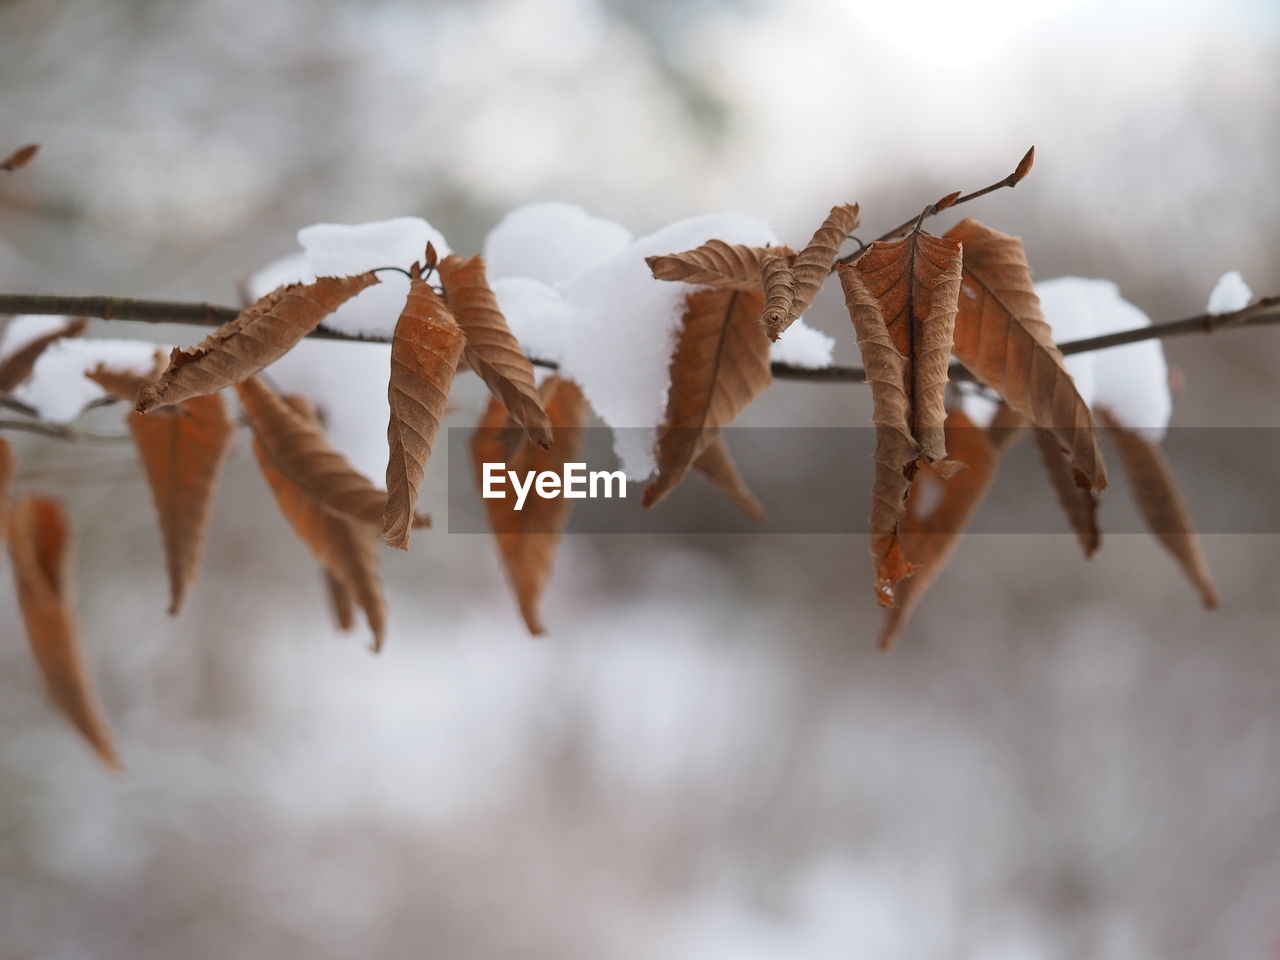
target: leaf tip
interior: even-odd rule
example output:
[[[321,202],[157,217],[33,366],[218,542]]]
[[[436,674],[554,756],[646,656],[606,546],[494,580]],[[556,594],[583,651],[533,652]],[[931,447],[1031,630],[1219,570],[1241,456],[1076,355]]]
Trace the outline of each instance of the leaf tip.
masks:
[[[1033,167],[1035,156],[1035,148],[1033,144],[1019,162],[1015,170],[1010,179],[1010,186],[1014,186],[1027,176]]]

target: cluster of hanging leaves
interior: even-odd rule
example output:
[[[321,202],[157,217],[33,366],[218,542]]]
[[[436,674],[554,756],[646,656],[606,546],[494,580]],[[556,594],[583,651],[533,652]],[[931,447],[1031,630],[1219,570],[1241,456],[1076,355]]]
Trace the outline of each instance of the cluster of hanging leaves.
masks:
[[[913,225],[841,259],[839,251],[859,224],[858,205],[837,205],[803,248],[734,246],[715,239],[698,248],[647,259],[654,278],[696,285],[686,297],[673,353],[665,417],[655,440],[656,475],[644,493],[644,506],[657,505],[694,469],[753,520],[764,514],[736,468],[722,432],[771,382],[770,345],[807,309],[830,274],[837,273],[873,396],[876,445],[869,528],[875,598],[888,609],[880,643],[888,647],[948,560],[994,479],[1002,453],[1026,433],[1035,438],[1051,482],[1088,556],[1098,548],[1097,502],[1107,482],[1094,415],[1110,426],[1143,514],[1211,607],[1218,602],[1189,518],[1158,447],[1085,404],[1069,376],[1040,309],[1021,242],[969,218],[939,237]],[[327,439],[322,419],[306,398],[278,395],[260,375],[344,303],[379,280],[374,272],[283,286],[266,295],[193,347],[158,356],[147,375],[101,366],[87,374],[112,397],[134,405],[127,422],[155,502],[170,588],[169,612],[176,615],[196,580],[218,478],[235,430],[222,391],[233,388],[251,431],[254,456],[282,514],[320,566],[336,621],[349,630],[360,610],[378,650],[386,637],[387,609],[378,569],[379,543],[407,550],[412,531],[431,522],[416,511],[424,475],[459,367],[477,372],[493,395],[471,447],[478,482],[485,462],[503,461],[514,471],[557,471],[580,457],[588,406],[575,382],[552,375],[541,384],[503,317],[479,257],[437,256],[429,245],[422,264],[411,268],[409,290],[392,338],[388,376],[389,452],[383,488],[361,474]],[[110,766],[119,762],[80,647],[70,574],[70,526],[58,501],[37,495],[8,496],[16,463],[0,437],[0,537],[7,537],[22,618],[52,700]],[[519,511],[508,499],[483,499],[505,573],[530,633],[544,633],[539,608],[571,502],[534,492]],[[1003,401],[990,427],[980,430],[948,402],[952,357]],[[49,344],[82,333],[85,321],[73,320],[0,363],[0,393],[21,385]],[[1027,174],[1030,153],[1008,184]],[[955,193],[932,207],[934,212],[956,201]]]

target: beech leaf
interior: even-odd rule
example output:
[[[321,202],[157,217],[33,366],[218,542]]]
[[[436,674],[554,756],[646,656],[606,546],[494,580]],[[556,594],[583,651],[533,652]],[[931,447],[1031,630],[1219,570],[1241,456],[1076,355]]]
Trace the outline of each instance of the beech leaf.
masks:
[[[93,369],[85,372],[85,377],[97,384],[112,398],[133,404],[141,388],[148,383],[154,382],[160,376],[167,364],[167,358],[162,350],[156,349],[153,368],[149,374],[141,375],[129,370],[116,369],[105,363],[100,363]]]
[[[492,393],[501,400],[516,422],[525,428],[532,441],[546,448],[551,442],[551,426],[536,385],[532,365],[512,333],[487,280],[483,258],[478,256],[467,258],[449,254],[439,263],[438,270],[449,308],[466,337],[464,354],[468,363],[484,381]]]
[[[17,462],[13,454],[11,446],[6,438],[0,435],[0,545],[7,538],[9,512],[13,479],[16,472]]]
[[[979,379],[1000,394],[1007,404],[1037,427],[1050,431],[1068,456],[1075,472],[1075,482],[1096,492],[1105,488],[1107,480],[1096,428],[1089,410],[1066,369],[1034,290],[1031,274],[1020,239],[997,232],[973,219],[965,219],[945,235],[963,244],[963,288],[956,324],[954,352],[959,360]]]
[[[788,263],[795,253],[786,246],[753,247],[737,244],[730,244],[718,239],[712,239],[697,248],[673,254],[645,257],[655,279],[752,291],[761,289],[763,264],[767,258],[780,257]]]
[[[22,347],[0,362],[0,392],[8,393],[27,380],[31,376],[36,362],[49,346],[62,339],[80,336],[87,327],[87,320],[83,318],[70,319],[62,328],[39,337]]]
[[[483,498],[484,504],[506,574],[529,632],[535,636],[545,633],[538,608],[572,503],[565,497],[541,498],[534,489],[530,492],[522,510],[516,511],[513,498]],[[513,422],[498,398],[493,398],[472,439],[472,456],[478,484],[482,482],[484,462],[503,462],[516,472],[549,470],[560,474],[565,463],[579,460],[582,443],[582,428],[586,418],[586,403],[576,383],[552,376],[543,383],[542,394],[554,430],[552,445],[547,449],[525,442],[512,454],[506,434]]]
[[[249,306],[234,319],[220,327],[192,349],[173,349],[168,367],[156,383],[147,385],[138,393],[136,409],[143,413],[243,382],[281,357],[321,323],[323,319],[348,300],[379,281],[375,273],[368,272],[350,277],[322,277],[312,282],[281,286]]]
[[[1052,488],[1080,544],[1086,559],[1090,559],[1101,547],[1101,533],[1098,522],[1099,497],[1094,489],[1079,482],[1079,476],[1055,435],[1045,428],[1035,427],[1032,432],[1041,461]]]
[[[791,265],[794,276],[794,293],[790,308],[780,321],[768,325],[770,339],[776,340],[811,304],[837,259],[840,247],[859,224],[859,208],[856,203],[834,206],[807,246],[796,254]]]
[[[292,480],[270,455],[261,439],[255,439],[253,446],[255,457],[282,514],[331,579],[330,591],[342,630],[348,629],[341,614],[341,603],[354,601],[363,611],[374,638],[373,649],[380,650],[384,640],[387,611],[380,580],[377,554],[378,529],[371,524],[334,512]],[[323,432],[317,412],[305,398],[292,396],[281,399],[291,413],[322,437]]]
[[[763,292],[729,289],[710,289],[689,294],[670,367],[670,381],[665,418],[658,432],[656,447],[657,476],[643,494],[644,507],[653,507],[677,485],[694,462],[748,403],[771,383],[770,344],[759,318],[763,307]]]
[[[781,329],[787,322],[792,310],[796,293],[796,278],[790,262],[780,255],[765,256],[762,266],[762,276],[765,304],[762,315],[762,320],[772,339],[778,339],[772,332]]]
[[[391,413],[388,426],[389,454],[386,475],[387,496],[381,523],[382,536],[394,547],[407,549],[420,486],[431,449],[447,407],[448,395],[464,345],[465,335],[447,306],[423,278],[415,276],[393,337],[388,395]]]
[[[9,548],[18,600],[33,654],[53,704],[85,738],[108,767],[118,770],[121,766],[106,719],[100,705],[81,645],[74,610],[70,527],[58,501],[47,497],[26,496],[11,504],[9,519]]]
[[[1158,446],[1138,432],[1122,426],[1104,407],[1095,410],[1120,456],[1122,466],[1129,479],[1135,502],[1148,527],[1179,566],[1200,595],[1203,605],[1210,610],[1219,606],[1219,596],[1210,574],[1190,513],[1173,477],[1169,464]]]
[[[709,443],[693,464],[694,469],[730,500],[738,509],[750,519],[757,522],[763,521],[765,514],[761,505],[740,475],[723,436],[718,436]]]
[[[39,144],[27,144],[15,150],[0,162],[0,171],[7,172],[14,172],[27,166],[38,152],[40,148]]]
[[[349,587],[341,580],[335,577],[326,570],[323,570],[324,582],[334,620],[340,631],[349,632],[355,627],[355,603],[353,595]]]

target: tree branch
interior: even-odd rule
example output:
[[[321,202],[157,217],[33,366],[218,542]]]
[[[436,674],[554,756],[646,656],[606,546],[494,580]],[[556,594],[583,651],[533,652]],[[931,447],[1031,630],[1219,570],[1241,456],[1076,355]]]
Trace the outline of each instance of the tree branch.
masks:
[[[87,316],[113,320],[217,326],[234,319],[241,312],[236,308],[209,304],[146,300],[97,296],[83,297],[52,295],[0,294],[0,314],[25,314]],[[1262,298],[1240,310],[1222,314],[1203,314],[1080,340],[1064,342],[1058,346],[1064,355],[1084,353],[1151,339],[1160,339],[1196,333],[1212,333],[1221,329],[1280,324],[1280,294]],[[836,365],[814,369],[774,361],[771,366],[774,378],[813,382],[865,382],[865,372],[861,367]],[[386,338],[368,338],[319,329],[307,336],[312,339],[360,342],[387,342]],[[953,364],[951,370],[953,379],[973,379],[963,365]],[[552,361],[531,357],[535,365],[554,369],[558,366]]]

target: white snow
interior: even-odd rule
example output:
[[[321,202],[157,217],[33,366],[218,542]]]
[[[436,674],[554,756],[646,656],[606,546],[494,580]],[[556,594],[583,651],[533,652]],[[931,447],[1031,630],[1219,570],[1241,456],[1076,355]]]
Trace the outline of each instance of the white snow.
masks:
[[[105,396],[105,391],[83,374],[102,363],[113,369],[145,375],[153,370],[157,348],[168,353],[168,348],[149,341],[114,339],[88,339],[73,338],[55,341],[37,359],[30,378],[15,390],[15,396],[38,410],[43,419],[63,423],[75,420],[88,404]]]
[[[1216,315],[1234,312],[1248,306],[1253,301],[1253,294],[1239,271],[1229,271],[1221,276],[1210,295],[1207,306],[1207,312]]]
[[[1154,442],[1162,438],[1171,416],[1172,402],[1168,384],[1168,370],[1160,340],[1152,339],[1066,358],[1081,394],[1091,407],[1104,407],[1124,426],[1141,431]],[[1117,285],[1107,280],[1066,277],[1040,282],[1035,288],[1058,343],[1150,325],[1150,320],[1144,312],[1121,297]]]
[[[577,205],[558,202],[538,202],[514,208],[493,227],[485,240],[483,252],[489,277],[525,277],[553,285],[594,267],[625,250],[632,240],[631,232],[616,222],[591,215]]]
[[[600,419],[615,430],[615,449],[628,476],[639,481],[652,473],[655,432],[665,413],[669,366],[685,298],[697,286],[654,280],[643,258],[693,248],[716,236],[730,243],[761,245],[779,242],[775,233],[764,220],[739,214],[710,214],[676,223],[625,245],[627,230],[569,205],[541,203],[515,209],[493,228],[484,246],[489,275],[512,330],[529,354],[560,363],[563,374],[577,382]],[[798,321],[773,347],[772,358],[808,367],[829,366],[834,340]]]
[[[71,318],[63,316],[21,315],[12,318],[3,327],[3,332],[0,338],[0,360],[7,358],[41,337],[64,328]]]

